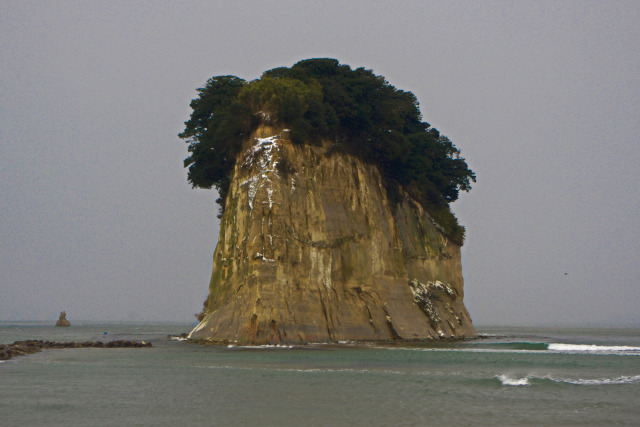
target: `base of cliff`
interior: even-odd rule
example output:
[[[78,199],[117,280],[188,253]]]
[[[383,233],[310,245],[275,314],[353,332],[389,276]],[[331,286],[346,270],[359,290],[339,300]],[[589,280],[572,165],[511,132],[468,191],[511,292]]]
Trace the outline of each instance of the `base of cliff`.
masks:
[[[354,340],[319,342],[289,343],[264,344],[242,343],[236,341],[205,339],[191,339],[181,340],[190,344],[234,348],[236,347],[249,349],[254,348],[313,348],[317,346],[324,348],[382,348],[391,347],[432,348],[433,345],[441,345],[448,342],[452,343],[478,340],[483,337],[479,335],[467,336],[443,338],[409,339],[373,340]]]

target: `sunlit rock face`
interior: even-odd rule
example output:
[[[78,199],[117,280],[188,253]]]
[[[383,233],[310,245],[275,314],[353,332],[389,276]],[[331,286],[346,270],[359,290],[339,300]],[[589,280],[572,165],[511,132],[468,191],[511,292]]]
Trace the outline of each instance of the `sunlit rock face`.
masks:
[[[203,319],[190,334],[190,338],[244,344],[286,344],[351,340],[436,339],[472,337],[477,335],[463,301],[463,282],[460,249],[439,232],[437,225],[420,205],[407,198],[395,207],[391,206],[377,168],[336,150],[327,141],[323,146],[293,145],[286,131],[262,125],[246,142],[236,164],[221,223],[218,243],[214,253],[208,305]]]

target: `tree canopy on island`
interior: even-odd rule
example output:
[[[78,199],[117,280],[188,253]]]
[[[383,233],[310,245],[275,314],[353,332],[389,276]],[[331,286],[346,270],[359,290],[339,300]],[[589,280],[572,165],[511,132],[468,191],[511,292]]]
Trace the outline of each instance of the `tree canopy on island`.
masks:
[[[218,76],[210,78],[204,87],[197,89],[199,97],[191,101],[192,113],[179,137],[186,140],[190,154],[183,163],[188,169],[188,180],[193,187],[206,188],[217,187],[220,197],[217,201],[223,210],[235,162],[243,141],[262,122],[289,127],[291,140],[297,144],[319,144],[323,138],[334,140],[336,149],[349,153],[377,166],[382,174],[391,201],[400,202],[400,187],[423,206],[453,240],[462,245],[465,227],[460,226],[448,205],[457,199],[460,191],[469,191],[476,177],[451,141],[422,119],[416,97],[412,93],[396,89],[383,77],[363,68],[352,69],[334,59],[309,59],[298,62],[290,68],[282,67],[264,72],[260,79],[248,82],[235,76]]]

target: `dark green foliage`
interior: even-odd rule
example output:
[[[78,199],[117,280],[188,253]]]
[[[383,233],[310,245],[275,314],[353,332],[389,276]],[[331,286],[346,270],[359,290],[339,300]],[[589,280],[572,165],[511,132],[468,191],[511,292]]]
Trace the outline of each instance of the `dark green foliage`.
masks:
[[[299,80],[291,78],[275,78],[264,76],[260,79],[253,81],[245,85],[241,90],[238,97],[241,102],[249,107],[252,112],[269,122],[291,123],[296,120],[301,119],[307,111],[311,103],[321,103],[322,97],[322,89],[316,81],[305,83]]]
[[[193,110],[190,120],[185,123],[185,129],[179,136],[189,143],[188,151],[192,154],[184,162],[184,166],[189,168],[188,179],[193,187],[208,188],[214,186],[218,189],[220,197],[217,201],[220,205],[220,215],[224,209],[224,200],[230,184],[230,175],[243,138],[247,136],[252,128],[257,123],[248,107],[237,99],[240,92],[246,83],[243,79],[233,76],[218,76],[208,80],[205,87],[197,89],[200,96],[192,101],[190,105]]]
[[[457,199],[460,191],[469,191],[476,177],[451,141],[422,120],[417,100],[412,93],[396,89],[383,78],[364,68],[352,69],[334,59],[311,59],[298,62],[290,68],[280,67],[265,72],[259,80],[248,82],[233,76],[221,76],[210,79],[204,88],[198,89],[199,97],[191,102],[193,113],[180,137],[188,140],[191,155],[185,161],[185,167],[189,167],[189,181],[195,187],[210,188],[215,185],[220,194],[222,212],[235,160],[243,139],[261,122],[289,127],[293,143],[319,144],[322,138],[333,139],[337,148],[378,166],[385,180],[390,199],[395,202],[401,199],[400,186],[423,205],[451,238],[461,244],[464,237],[464,228],[459,226],[448,205]]]

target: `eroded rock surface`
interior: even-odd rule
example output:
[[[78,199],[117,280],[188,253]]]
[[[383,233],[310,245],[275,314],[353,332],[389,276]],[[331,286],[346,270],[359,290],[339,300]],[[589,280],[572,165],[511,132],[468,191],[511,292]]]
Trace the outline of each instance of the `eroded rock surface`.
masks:
[[[324,342],[348,340],[433,339],[473,337],[477,334],[463,302],[463,283],[460,248],[440,233],[438,226],[420,205],[407,198],[395,207],[391,206],[378,170],[356,158],[333,150],[328,142],[318,147],[292,144],[287,131],[261,126],[248,140],[236,165],[220,227],[219,241],[214,253],[210,293],[203,319],[190,334],[191,339],[257,344]]]

